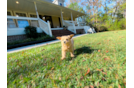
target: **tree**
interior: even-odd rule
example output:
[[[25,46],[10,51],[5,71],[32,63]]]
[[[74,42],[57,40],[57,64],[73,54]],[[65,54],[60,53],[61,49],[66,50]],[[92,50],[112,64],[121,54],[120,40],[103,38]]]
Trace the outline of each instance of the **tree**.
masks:
[[[92,26],[100,28],[103,28],[100,26],[104,26],[106,27],[110,29],[108,30],[120,29],[124,27],[120,27],[123,25],[125,28],[125,21],[126,13],[125,15],[126,9],[126,0],[70,0],[71,3],[68,6],[68,7],[81,12],[86,12],[84,13],[88,14],[81,18],[84,19],[88,24],[92,24]],[[82,8],[84,7],[85,9]]]

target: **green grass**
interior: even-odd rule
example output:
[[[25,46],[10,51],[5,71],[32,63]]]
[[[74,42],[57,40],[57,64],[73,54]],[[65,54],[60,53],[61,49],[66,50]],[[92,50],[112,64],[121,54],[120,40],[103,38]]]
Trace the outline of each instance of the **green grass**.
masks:
[[[25,87],[34,88],[45,88],[43,87],[50,88],[81,88],[87,86],[91,86],[91,85],[97,88],[118,88],[118,86],[121,86],[121,88],[126,88],[125,84],[126,74],[126,31],[124,30],[122,31],[116,31],[104,32],[93,34],[83,35],[85,36],[79,37],[74,39],[75,54],[76,56],[75,58],[71,58],[69,54],[70,53],[67,53],[67,57],[66,59],[62,61],[60,60],[61,56],[61,42],[57,43],[40,47],[9,54],[7,54],[7,86],[13,88],[27,88]],[[89,68],[90,70],[91,71],[87,72]]]

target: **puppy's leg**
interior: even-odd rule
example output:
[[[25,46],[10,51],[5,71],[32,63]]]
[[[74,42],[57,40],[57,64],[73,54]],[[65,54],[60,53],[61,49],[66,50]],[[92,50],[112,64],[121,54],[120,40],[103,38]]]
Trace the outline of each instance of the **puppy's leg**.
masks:
[[[73,49],[70,53],[71,57],[74,57],[74,51]]]
[[[70,53],[71,57],[74,57],[74,50],[73,39],[72,42],[72,47]]]
[[[74,52],[72,51],[71,53],[70,51],[71,57],[74,57]]]
[[[66,51],[62,51],[62,56],[61,60],[65,59],[66,55]]]

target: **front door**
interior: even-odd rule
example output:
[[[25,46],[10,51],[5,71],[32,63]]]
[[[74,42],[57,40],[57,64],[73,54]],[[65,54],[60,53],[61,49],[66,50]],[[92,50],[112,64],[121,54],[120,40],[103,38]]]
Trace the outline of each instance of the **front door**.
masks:
[[[45,21],[47,22],[48,20],[50,23],[51,28],[53,28],[53,26],[52,17],[50,16],[45,15],[42,17],[45,17],[44,20]]]
[[[59,22],[61,28],[61,21],[59,16]]]

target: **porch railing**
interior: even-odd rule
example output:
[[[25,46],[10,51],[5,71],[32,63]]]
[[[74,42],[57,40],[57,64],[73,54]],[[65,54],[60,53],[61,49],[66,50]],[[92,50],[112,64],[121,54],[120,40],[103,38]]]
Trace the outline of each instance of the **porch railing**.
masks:
[[[64,20],[64,25],[68,27],[68,30],[73,31],[71,32],[76,33],[76,29],[80,27],[81,26],[86,26],[85,23],[86,22],[82,22],[74,21]]]
[[[68,27],[68,31],[69,30],[74,33],[76,34],[76,30],[75,26],[74,21],[70,21],[64,20],[64,25]]]
[[[41,19],[39,19],[39,24],[41,29],[47,34],[51,36],[52,36],[52,35],[50,24],[48,20],[47,23]]]
[[[11,16],[7,16],[7,29],[14,28],[21,28],[19,27],[24,28],[24,26],[29,26],[30,25],[36,27],[41,27],[39,28],[43,30],[42,31],[51,36],[52,36],[51,28],[50,25],[49,21],[47,22],[46,22],[39,18],[38,20],[38,18],[26,17],[19,17]],[[24,21],[23,22],[23,23],[20,22]],[[21,23],[18,23],[19,22]]]

